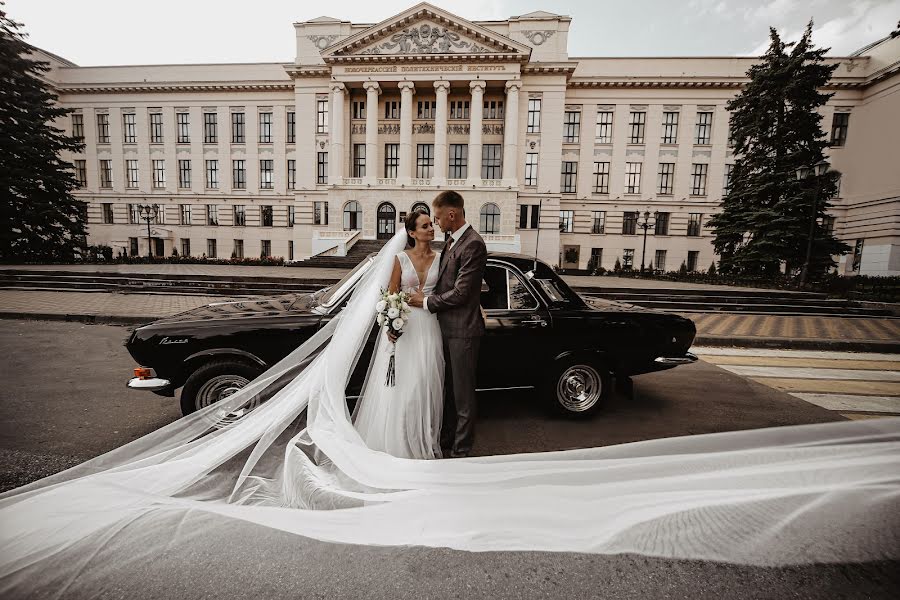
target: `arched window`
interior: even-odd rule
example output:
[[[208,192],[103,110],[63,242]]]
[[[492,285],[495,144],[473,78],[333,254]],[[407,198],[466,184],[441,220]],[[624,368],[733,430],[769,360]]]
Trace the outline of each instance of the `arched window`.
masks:
[[[480,232],[484,234],[495,234],[499,233],[500,227],[500,211],[498,206],[493,203],[487,203],[481,207],[480,216]]]
[[[378,206],[376,214],[377,216],[377,226],[376,235],[377,239],[389,240],[394,235],[396,228],[396,211],[393,205],[387,202],[385,202]]]
[[[362,209],[360,205],[357,201],[351,201],[344,205],[343,216],[343,229],[346,231],[361,229],[362,223]]]
[[[410,212],[420,211],[430,216],[431,213],[428,204],[421,202],[416,202],[412,207]]]

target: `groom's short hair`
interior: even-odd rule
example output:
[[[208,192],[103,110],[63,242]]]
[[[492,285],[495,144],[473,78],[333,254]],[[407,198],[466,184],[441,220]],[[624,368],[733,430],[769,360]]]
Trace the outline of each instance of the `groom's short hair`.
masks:
[[[438,194],[433,201],[433,206],[442,208],[449,207],[464,210],[464,199],[457,191],[447,190],[449,191],[444,191]]]

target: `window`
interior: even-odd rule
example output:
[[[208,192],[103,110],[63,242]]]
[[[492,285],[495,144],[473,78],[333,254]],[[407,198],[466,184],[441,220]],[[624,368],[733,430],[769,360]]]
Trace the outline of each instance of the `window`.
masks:
[[[859,273],[861,266],[861,260],[863,252],[864,246],[864,239],[857,239],[855,243],[852,258],[852,270]]]
[[[708,164],[695,164],[692,165],[691,188],[691,195],[706,195]]]
[[[233,189],[246,189],[246,175],[245,160],[232,160],[232,170],[233,176],[232,185]]]
[[[399,119],[399,102],[394,100],[390,101],[385,101],[385,108],[384,119]]]
[[[594,174],[593,193],[602,194],[608,194],[609,190],[610,162],[594,162]]]
[[[519,277],[510,271],[508,271],[508,288],[509,308],[512,310],[529,310],[536,309],[538,305],[536,298],[529,292]]]
[[[563,143],[578,143],[580,139],[580,123],[581,111],[564,111],[563,134]]]
[[[595,143],[602,144],[612,144],[613,112],[605,110],[598,110],[597,115],[595,138]]]
[[[189,113],[181,112],[177,114],[177,143],[190,143],[190,117]]]
[[[836,185],[835,198],[842,198],[841,194],[842,174],[839,174],[836,181]]]
[[[274,160],[268,159],[263,159],[259,161],[260,167],[260,189],[273,189]]]
[[[480,305],[487,310],[531,310],[537,308],[537,301],[517,276],[505,268],[496,266],[488,266],[484,272],[480,297]]]
[[[291,227],[295,226],[296,222],[296,207],[293,205],[288,205],[288,210],[287,227]]]
[[[822,225],[824,231],[827,235],[831,235],[834,233],[835,225],[836,218],[832,216],[825,216]]]
[[[622,234],[627,235],[634,235],[636,232],[636,228],[638,216],[638,212],[625,212],[623,215],[623,219]]]
[[[234,226],[246,226],[246,210],[244,205],[234,205],[233,210],[233,216]]]
[[[634,249],[623,249],[623,256],[622,267],[629,270],[633,268],[634,256]]]
[[[662,144],[677,144],[677,137],[679,116],[679,112],[663,112],[663,127]]]
[[[353,154],[352,177],[357,178],[361,178],[366,176],[366,144],[353,144]]]
[[[578,163],[575,161],[562,161],[561,182],[561,193],[576,193],[577,177],[577,167]]]
[[[669,229],[669,218],[670,214],[667,212],[657,212],[655,216],[655,220],[654,235],[668,235]]]
[[[139,173],[138,160],[134,159],[128,159],[125,161],[126,173],[126,189],[136,189],[139,185]]]
[[[538,162],[538,153],[526,153],[524,177],[524,186],[537,186]]]
[[[541,102],[541,98],[529,98],[528,103],[527,125],[526,132],[529,133],[540,133]]]
[[[207,248],[206,253],[208,258],[217,258],[217,239],[207,239]]]
[[[642,163],[628,162],[626,165],[626,180],[625,193],[632,194],[640,194]]]
[[[313,224],[318,225],[328,225],[328,203],[323,201],[317,201],[313,203],[314,211]]]
[[[209,226],[218,226],[217,205],[211,204],[206,206],[206,224]]]
[[[698,112],[697,115],[696,129],[695,144],[706,145],[710,144],[713,112]]]
[[[72,137],[74,137],[76,141],[80,142],[84,142],[84,129],[83,114],[79,113],[74,113],[71,115],[72,119]]]
[[[123,143],[136,143],[136,124],[135,119],[136,115],[133,113],[127,113],[122,115],[123,119]]]
[[[500,211],[498,206],[493,203],[487,203],[481,207],[480,214],[480,232],[484,234],[497,234],[500,230]]]
[[[244,258],[244,245],[242,239],[234,239],[233,243],[234,247],[233,254],[235,258],[240,258],[240,259]]]
[[[605,234],[605,229],[606,211],[592,211],[592,219],[591,234]]]
[[[469,100],[455,100],[449,102],[449,119],[469,119]]]
[[[328,184],[328,152],[317,152],[317,184]]]
[[[588,270],[594,271],[592,270],[599,269],[602,265],[602,248],[591,248],[590,258],[588,264]]]
[[[429,179],[433,176],[434,158],[434,144],[417,144],[416,178]]]
[[[351,106],[352,108],[352,119],[358,120],[362,120],[366,118],[366,101],[357,100],[359,101],[353,101]]]
[[[699,251],[688,251],[687,263],[686,266],[688,271],[692,272],[697,270],[697,266],[699,255]]]
[[[634,144],[643,144],[644,142],[646,111],[632,111],[630,114],[629,128],[630,126],[629,143]]]
[[[150,143],[163,143],[164,139],[163,120],[163,114],[158,112],[149,114],[150,122]]]
[[[265,227],[273,227],[273,207],[270,205],[260,205],[260,226]]]
[[[316,133],[319,134],[327,134],[328,132],[329,109],[327,97],[318,97],[316,101],[317,110]]]
[[[114,220],[113,205],[110,203],[102,203],[102,222],[105,224],[113,224]]]
[[[467,178],[467,162],[468,148],[467,144],[449,144],[449,179],[463,179]]]
[[[399,164],[399,144],[385,144],[384,165],[384,178],[396,178],[397,176]]]
[[[236,144],[241,144],[245,143],[245,112],[234,112],[231,114],[232,126],[232,136],[231,143]]]
[[[665,271],[666,256],[667,252],[665,249],[658,249],[655,251],[654,262],[654,266],[655,270],[660,271]]]
[[[165,170],[165,160],[156,160],[155,158],[152,162],[152,183],[154,189],[160,189],[165,188],[166,183]]]
[[[296,189],[296,160],[292,159],[287,159],[287,189]]]
[[[190,239],[188,238],[181,238],[181,252],[182,256],[191,256]]]
[[[180,207],[180,225],[191,225],[191,206],[187,204],[181,204]]]
[[[105,113],[100,113],[96,115],[97,119],[98,135],[98,143],[107,144],[110,142],[109,137],[109,115]]]
[[[100,172],[100,188],[113,188],[112,164],[112,160],[107,159],[99,160]]]
[[[519,205],[519,229],[537,229],[539,226],[539,211],[540,205]],[[529,218],[529,209],[530,211],[530,221]]]
[[[436,110],[436,101],[417,101],[417,119],[434,119]]]
[[[75,172],[75,176],[78,187],[82,188],[86,187],[87,183],[86,166],[86,160],[74,160]]]
[[[659,172],[658,193],[661,194],[669,195],[673,194],[675,163],[659,163]]]
[[[483,119],[503,119],[503,100],[486,100],[483,104]]]
[[[272,143],[272,120],[273,112],[259,112],[259,143]]]
[[[837,147],[841,147],[845,145],[847,137],[850,113],[836,113],[833,115],[831,139],[831,146]]]
[[[570,233],[574,231],[574,210],[560,210],[559,215],[559,231],[562,233]]]
[[[700,236],[701,227],[701,223],[702,213],[690,213],[689,218],[687,230],[687,236],[691,236],[693,237]]]
[[[218,189],[219,185],[218,170],[218,160],[205,160],[206,168],[206,188],[211,189]]]
[[[178,159],[179,175],[179,188],[191,188],[191,159]]]
[[[217,143],[217,114],[214,112],[204,112],[204,143],[209,144],[213,144]]]
[[[286,143],[291,144],[295,143],[296,137],[296,113],[293,111],[288,111],[286,114]]]
[[[501,179],[502,146],[499,144],[485,144],[482,148],[482,179]]]
[[[130,256],[138,256],[138,238],[134,237],[129,237],[129,252]]]
[[[141,222],[141,216],[140,211],[137,204],[128,204],[127,206],[129,217],[129,224],[136,224]]]
[[[346,231],[357,230],[361,229],[363,213],[360,204],[355,201],[350,201],[344,206],[343,215],[343,229]]]
[[[731,189],[731,180],[734,164],[726,164],[725,169],[723,181],[723,195],[729,194]]]
[[[288,244],[288,258],[289,262],[294,260],[294,241],[289,239]]]

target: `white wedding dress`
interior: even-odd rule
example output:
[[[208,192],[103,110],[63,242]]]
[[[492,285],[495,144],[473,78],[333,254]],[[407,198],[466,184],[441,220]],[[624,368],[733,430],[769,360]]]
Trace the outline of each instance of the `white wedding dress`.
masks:
[[[391,343],[383,332],[379,331],[379,341],[369,372],[354,413],[354,425],[368,448],[402,458],[417,459],[441,458],[440,434],[443,405],[444,360],[440,327],[436,316],[420,308],[412,307],[409,319],[403,334],[395,344],[395,381],[393,386],[386,385],[386,374],[391,351]],[[427,270],[423,287],[412,261],[405,251],[396,255],[401,267],[400,290],[412,293],[420,287],[426,296],[433,291],[437,280],[440,254],[435,254],[433,261]]]

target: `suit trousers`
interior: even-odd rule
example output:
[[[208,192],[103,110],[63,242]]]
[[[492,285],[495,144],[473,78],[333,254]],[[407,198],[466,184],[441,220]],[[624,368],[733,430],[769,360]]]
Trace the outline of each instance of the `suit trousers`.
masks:
[[[445,338],[443,340],[445,364],[444,399],[444,409],[441,433],[441,445],[444,450],[450,449],[450,457],[467,456],[473,447],[475,422],[477,417],[476,382],[477,363],[481,337]]]

